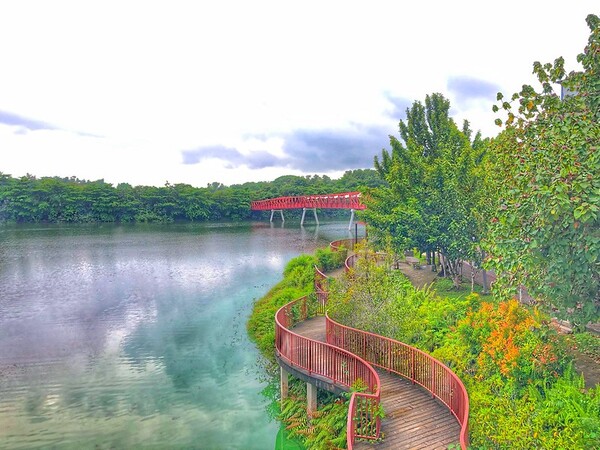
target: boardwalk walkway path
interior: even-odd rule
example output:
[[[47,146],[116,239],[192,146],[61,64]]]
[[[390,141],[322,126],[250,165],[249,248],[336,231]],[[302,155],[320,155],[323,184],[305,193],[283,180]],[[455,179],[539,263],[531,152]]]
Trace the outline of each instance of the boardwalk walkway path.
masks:
[[[357,449],[445,449],[451,444],[457,444],[459,440],[460,426],[449,410],[438,401],[432,398],[431,394],[401,377],[382,370],[378,370],[381,382],[382,402],[386,417],[382,420],[383,441],[378,443],[366,442],[357,442],[353,447]],[[325,342],[325,317],[318,316],[302,322],[294,327],[293,332],[309,338]]]

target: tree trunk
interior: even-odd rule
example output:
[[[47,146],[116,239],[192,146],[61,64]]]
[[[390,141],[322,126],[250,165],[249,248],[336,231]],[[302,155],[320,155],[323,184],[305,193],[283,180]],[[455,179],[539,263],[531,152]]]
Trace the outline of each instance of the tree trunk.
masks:
[[[447,267],[447,275],[452,278],[454,288],[458,291],[461,287],[462,276],[461,273],[461,260],[457,259],[451,259],[444,255],[444,267]]]
[[[487,276],[487,271],[484,269],[482,269],[482,281],[483,285],[482,290],[482,294],[485,295],[489,294],[489,290]]]
[[[483,283],[482,290],[482,294],[485,295],[489,294],[489,289],[487,277],[487,273],[486,269],[482,267],[482,285]],[[486,256],[486,252],[482,252],[482,261],[484,261]]]

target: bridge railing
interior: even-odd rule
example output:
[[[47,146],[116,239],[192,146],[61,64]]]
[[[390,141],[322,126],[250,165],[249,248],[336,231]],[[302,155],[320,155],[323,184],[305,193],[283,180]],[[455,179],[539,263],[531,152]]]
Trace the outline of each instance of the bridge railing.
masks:
[[[354,253],[349,255],[346,259],[344,263],[345,271],[348,272],[355,267],[357,262],[362,256],[356,253]],[[375,264],[384,262],[388,257],[387,253],[383,253],[377,252],[379,253],[373,253],[368,255],[368,256]]]
[[[326,310],[326,305],[328,298],[328,277],[315,265],[314,285],[315,293],[316,294],[319,306],[318,312],[320,315],[324,315]]]
[[[279,357],[293,367],[301,369],[311,376],[317,375],[326,379],[333,384],[342,386],[348,390],[359,387],[364,388],[363,392],[356,391],[352,393],[349,404],[348,423],[347,435],[349,440],[351,449],[355,438],[374,439],[379,438],[381,429],[380,416],[380,381],[377,373],[372,366],[358,356],[346,350],[296,334],[292,330],[293,326],[315,314],[317,308],[311,306],[309,296],[304,296],[289,303],[280,308],[275,315],[276,329],[276,350]]]
[[[397,374],[424,388],[446,405],[461,426],[460,441],[461,448],[465,449],[468,445],[468,429],[469,399],[465,388],[462,382],[449,368],[439,361],[418,349],[393,339],[345,326],[334,321],[326,314],[326,339],[329,344],[345,349],[373,365]]]
[[[357,242],[355,239],[347,238],[349,239],[342,239],[334,241],[332,241],[329,245],[332,251],[339,251],[343,249],[344,248],[350,251],[353,251],[356,243],[361,241],[361,239],[360,238]]]
[[[347,423],[347,448],[352,450],[356,438],[379,439],[381,429],[380,418],[380,383],[378,375],[372,365],[395,373],[421,386],[446,405],[461,426],[460,443],[462,450],[468,447],[468,430],[469,398],[462,381],[444,364],[420,350],[396,340],[360,330],[337,323],[324,312],[328,297],[328,277],[315,266],[315,282],[316,302],[306,295],[285,305],[277,311],[275,318],[276,326],[276,348],[278,355],[292,366],[298,367],[312,375],[318,375],[349,389],[358,382],[366,387],[365,392],[353,392],[350,399]],[[291,330],[294,325],[315,315],[325,313],[326,320],[326,344],[298,335]],[[346,261],[347,268],[354,266],[356,255],[351,255]]]
[[[361,192],[345,192],[343,193],[309,195],[289,196],[253,201],[251,203],[251,210],[289,209],[302,208],[321,208],[344,209],[351,209],[360,210],[365,209],[365,205],[361,201]]]

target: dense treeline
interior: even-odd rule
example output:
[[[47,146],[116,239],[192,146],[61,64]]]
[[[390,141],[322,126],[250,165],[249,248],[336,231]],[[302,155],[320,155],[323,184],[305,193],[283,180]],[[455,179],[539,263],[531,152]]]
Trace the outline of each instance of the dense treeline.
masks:
[[[93,181],[81,180],[75,177],[68,178],[50,177],[37,178],[31,175],[18,178],[0,172],[0,222],[37,223],[142,222],[207,221],[234,221],[258,219],[267,213],[250,211],[250,201],[288,195],[301,195],[358,190],[362,188],[380,186],[382,182],[373,170],[359,170],[348,171],[339,179],[316,175],[303,177],[290,175],[280,177],[271,182],[252,182],[229,186],[218,183],[213,183],[204,188],[197,188],[187,184],[166,184],[162,187],[146,186],[132,186],[124,182],[115,186],[102,180]],[[334,216],[336,211],[326,211],[325,215]]]

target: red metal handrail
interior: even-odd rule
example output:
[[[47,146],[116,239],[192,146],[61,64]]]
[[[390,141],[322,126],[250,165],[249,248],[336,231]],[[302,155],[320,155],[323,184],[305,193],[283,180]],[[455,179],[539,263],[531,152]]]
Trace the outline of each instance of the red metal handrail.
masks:
[[[356,262],[359,258],[360,257],[358,254],[354,253],[348,256],[345,260],[344,264],[345,268],[345,272],[348,273],[351,269],[355,268]],[[379,261],[386,260],[384,259],[388,256],[384,253],[376,253],[371,255],[371,256],[376,263]]]
[[[469,404],[468,394],[461,380],[445,365],[429,355],[418,349],[393,339],[345,326],[334,321],[326,313],[326,339],[328,343],[345,349],[361,357],[368,362],[373,365],[397,374],[421,386],[446,405],[461,426],[460,443],[462,449],[466,449],[468,445],[468,426]]]
[[[446,405],[461,426],[460,443],[462,450],[468,447],[468,430],[469,398],[462,381],[444,364],[418,349],[398,341],[337,323],[326,314],[326,344],[299,335],[290,330],[295,324],[308,318],[311,311],[307,304],[308,297],[304,296],[285,305],[275,314],[276,330],[276,350],[279,357],[310,375],[318,375],[349,389],[358,379],[363,380],[371,393],[354,392],[350,398],[347,422],[347,447],[352,450],[355,438],[376,439],[380,436],[380,383],[378,375],[371,364],[402,376],[424,388]],[[314,312],[323,313],[328,297],[327,276],[315,266],[315,290],[319,302]],[[356,256],[352,255],[346,259],[346,270],[354,266]],[[330,245],[335,250],[342,245]]]
[[[317,297],[319,304],[319,308],[318,313],[324,316],[327,301],[328,297],[328,288],[327,290],[328,282],[328,276],[323,273],[317,266],[315,266],[314,287]]]
[[[331,250],[335,251],[339,251],[343,248],[348,249],[346,250],[353,251],[354,249],[355,242],[355,239],[348,238],[350,239],[342,239],[334,241],[329,244]],[[359,241],[363,240],[362,239],[362,238],[358,240]]]
[[[320,208],[343,209],[349,209],[362,210],[367,208],[361,201],[361,192],[345,192],[343,193],[311,195],[288,196],[262,200],[251,201],[251,210],[295,209],[300,208]]]
[[[308,296],[304,296],[289,303],[280,308],[275,315],[276,331],[276,351],[278,356],[293,367],[298,368],[306,372],[311,376],[317,375],[327,379],[333,384],[350,389],[360,380],[366,387],[367,392],[353,392],[349,405],[348,432],[352,437],[352,443],[355,437],[370,439],[378,439],[380,434],[380,417],[378,413],[380,401],[380,382],[378,374],[371,365],[358,356],[341,348],[296,334],[290,328],[309,317]]]
[[[347,272],[348,272],[353,268],[354,268],[356,260],[358,259],[358,255],[356,254],[350,254],[346,259],[344,263],[346,273]]]
[[[416,348],[393,339],[345,326],[334,321],[326,314],[326,339],[328,343],[348,350],[357,354],[373,365],[395,373],[425,388],[446,405],[461,426],[460,443],[462,449],[466,449],[468,445],[468,426],[469,404],[468,394],[460,378],[445,365],[431,356]],[[345,261],[346,272],[354,267],[358,258],[358,254],[350,254]],[[348,435],[349,449],[354,440]]]

